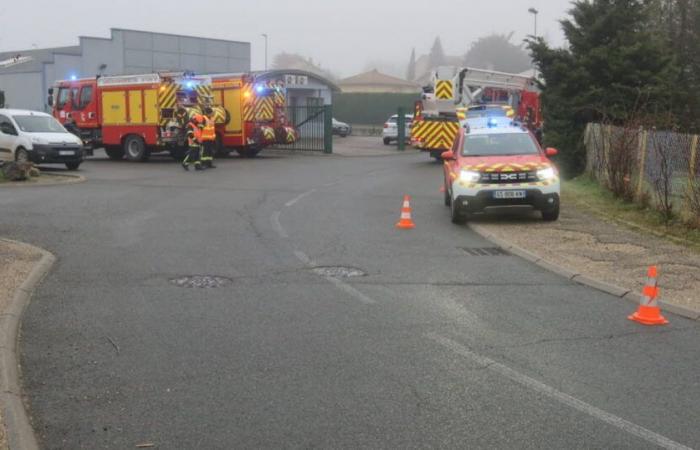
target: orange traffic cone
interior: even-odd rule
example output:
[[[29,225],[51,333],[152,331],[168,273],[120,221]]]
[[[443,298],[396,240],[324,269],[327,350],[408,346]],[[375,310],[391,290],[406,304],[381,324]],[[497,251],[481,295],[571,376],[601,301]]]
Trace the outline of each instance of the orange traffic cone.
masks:
[[[416,227],[412,219],[411,215],[412,211],[410,205],[410,196],[406,195],[404,198],[403,205],[401,212],[400,221],[396,225],[397,228],[402,229],[412,229]]]
[[[642,297],[638,311],[627,318],[644,325],[664,325],[669,323],[662,315],[659,307],[657,301],[659,290],[657,286],[657,266],[650,266],[648,272],[648,280],[642,292]]]

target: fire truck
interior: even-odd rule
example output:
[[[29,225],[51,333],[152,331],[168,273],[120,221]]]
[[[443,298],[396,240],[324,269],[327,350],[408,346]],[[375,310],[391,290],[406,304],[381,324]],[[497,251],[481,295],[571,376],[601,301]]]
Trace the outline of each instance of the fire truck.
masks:
[[[430,153],[431,157],[440,160],[441,154],[451,148],[460,128],[460,120],[467,117],[470,109],[480,104],[501,105],[512,112],[513,120],[525,123],[534,130],[541,127],[540,91],[534,78],[521,75],[471,68],[446,67],[440,67],[433,72],[430,85],[426,86],[421,100],[416,102],[414,116],[411,129],[411,141],[414,147]]]
[[[218,151],[227,153],[232,149],[244,157],[254,157],[264,148],[276,144],[287,145],[295,143],[299,134],[289,122],[286,115],[286,90],[283,80],[269,79],[264,71],[258,73],[226,74],[211,75],[215,103],[223,106],[226,113],[226,121],[217,125],[217,134],[220,138]]]
[[[48,103],[52,108],[53,116],[69,128],[76,129],[86,145],[92,148],[103,146],[110,159],[118,160],[124,157],[131,161],[147,161],[152,153],[169,152],[175,158],[182,158],[186,146],[184,129],[186,120],[177,117],[176,110],[181,107],[187,111],[187,117],[195,113],[200,113],[207,106],[214,108],[217,123],[224,123],[226,116],[225,111],[213,103],[211,79],[185,72],[108,76],[57,81],[49,91]]]

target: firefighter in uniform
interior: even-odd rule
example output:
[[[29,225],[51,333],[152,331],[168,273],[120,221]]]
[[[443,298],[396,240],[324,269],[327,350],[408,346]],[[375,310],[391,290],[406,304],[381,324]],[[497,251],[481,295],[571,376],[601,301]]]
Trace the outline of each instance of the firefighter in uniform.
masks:
[[[203,170],[201,162],[202,142],[202,135],[203,117],[199,114],[194,114],[187,124],[187,135],[188,151],[182,163],[183,168],[188,171],[190,162],[194,164],[195,170]]]
[[[216,168],[213,161],[216,145],[216,136],[215,127],[214,112],[211,107],[205,107],[204,112],[203,119],[202,136],[203,152],[201,160],[204,167],[209,168]]]

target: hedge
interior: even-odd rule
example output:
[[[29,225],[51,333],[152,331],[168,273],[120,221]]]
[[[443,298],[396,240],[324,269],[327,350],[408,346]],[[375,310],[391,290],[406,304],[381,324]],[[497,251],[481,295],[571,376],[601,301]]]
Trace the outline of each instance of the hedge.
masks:
[[[341,93],[333,95],[333,114],[336,119],[340,121],[352,124],[377,125],[383,124],[391,115],[396,114],[399,107],[404,107],[408,115],[412,114],[416,100],[420,99],[420,93],[410,94],[376,93]]]

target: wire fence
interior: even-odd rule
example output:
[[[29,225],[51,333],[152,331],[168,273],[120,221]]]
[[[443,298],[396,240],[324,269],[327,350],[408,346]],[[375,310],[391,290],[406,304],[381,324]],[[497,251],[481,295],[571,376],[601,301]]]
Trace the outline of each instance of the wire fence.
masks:
[[[681,215],[695,225],[700,225],[700,173],[698,149],[699,136],[660,130],[646,130],[638,126],[616,126],[601,124],[589,124],[586,129],[584,140],[587,156],[587,173],[604,185],[621,198],[657,208],[669,218],[674,215]]]

